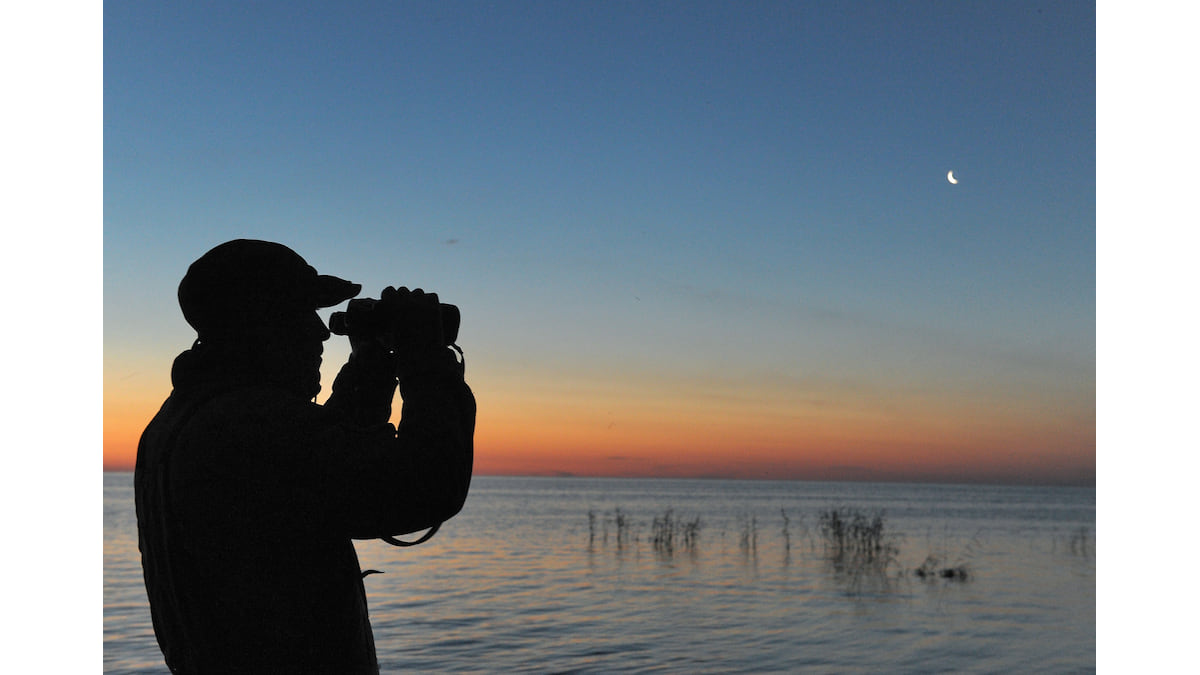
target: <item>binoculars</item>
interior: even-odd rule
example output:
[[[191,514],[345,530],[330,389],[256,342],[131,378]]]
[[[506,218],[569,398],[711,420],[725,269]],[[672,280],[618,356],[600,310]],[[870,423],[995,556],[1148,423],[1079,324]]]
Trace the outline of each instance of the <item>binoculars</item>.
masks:
[[[385,336],[393,330],[395,326],[410,322],[414,319],[408,316],[412,308],[405,303],[384,303],[375,299],[363,298],[350,300],[345,311],[331,314],[329,320],[329,329],[333,334],[357,337]],[[456,342],[460,323],[460,311],[455,305],[440,303],[442,330],[445,344],[449,346]]]

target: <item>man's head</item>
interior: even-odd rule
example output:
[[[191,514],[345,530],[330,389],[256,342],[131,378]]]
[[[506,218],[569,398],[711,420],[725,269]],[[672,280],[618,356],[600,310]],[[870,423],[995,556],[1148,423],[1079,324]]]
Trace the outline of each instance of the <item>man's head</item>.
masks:
[[[239,239],[216,246],[193,263],[179,285],[178,298],[185,319],[196,329],[201,343],[244,351],[274,375],[284,375],[287,381],[298,379],[307,383],[314,396],[319,388],[319,368],[322,344],[330,335],[316,310],[338,304],[358,294],[362,286],[336,277],[318,274],[303,258],[287,247],[273,242]]]

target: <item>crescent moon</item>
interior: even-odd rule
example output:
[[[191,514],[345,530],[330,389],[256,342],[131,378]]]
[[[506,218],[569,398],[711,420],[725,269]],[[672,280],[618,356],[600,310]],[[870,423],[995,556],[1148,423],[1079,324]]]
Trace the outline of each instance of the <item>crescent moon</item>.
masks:
[[[958,180],[954,177],[953,172],[952,170],[947,173],[947,180],[952,184],[958,184]]]

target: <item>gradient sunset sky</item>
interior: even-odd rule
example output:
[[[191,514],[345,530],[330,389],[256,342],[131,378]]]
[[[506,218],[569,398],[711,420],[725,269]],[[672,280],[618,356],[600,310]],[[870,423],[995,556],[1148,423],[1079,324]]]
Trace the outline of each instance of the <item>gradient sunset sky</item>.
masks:
[[[386,285],[422,287],[461,307],[468,380],[479,402],[475,464],[478,473],[1095,484],[1096,465],[1096,16],[1091,2],[606,2],[109,2],[104,5],[103,175],[104,466],[131,470],[140,433],[170,390],[170,363],[195,337],[178,310],[175,289],[189,263],[217,243],[242,236],[289,244],[320,271],[355,280],[373,297]],[[327,343],[323,379],[327,388],[349,349],[336,337]]]

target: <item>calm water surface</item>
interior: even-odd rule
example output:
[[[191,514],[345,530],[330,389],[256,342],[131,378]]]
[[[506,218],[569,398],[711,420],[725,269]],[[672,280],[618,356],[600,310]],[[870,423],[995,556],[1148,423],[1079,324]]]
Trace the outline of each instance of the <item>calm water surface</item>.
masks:
[[[361,565],[385,572],[365,578],[380,663],[385,672],[1091,672],[1095,670],[1095,489],[831,483],[476,477],[466,509],[425,546],[400,550],[377,541],[357,542]],[[104,660],[107,673],[166,673],[153,636],[137,550],[131,473],[104,475]],[[819,513],[830,508],[884,514],[884,539],[892,548],[869,564],[832,560],[820,531]],[[937,569],[966,570],[967,579],[921,578],[915,572],[931,555],[939,560]]]

